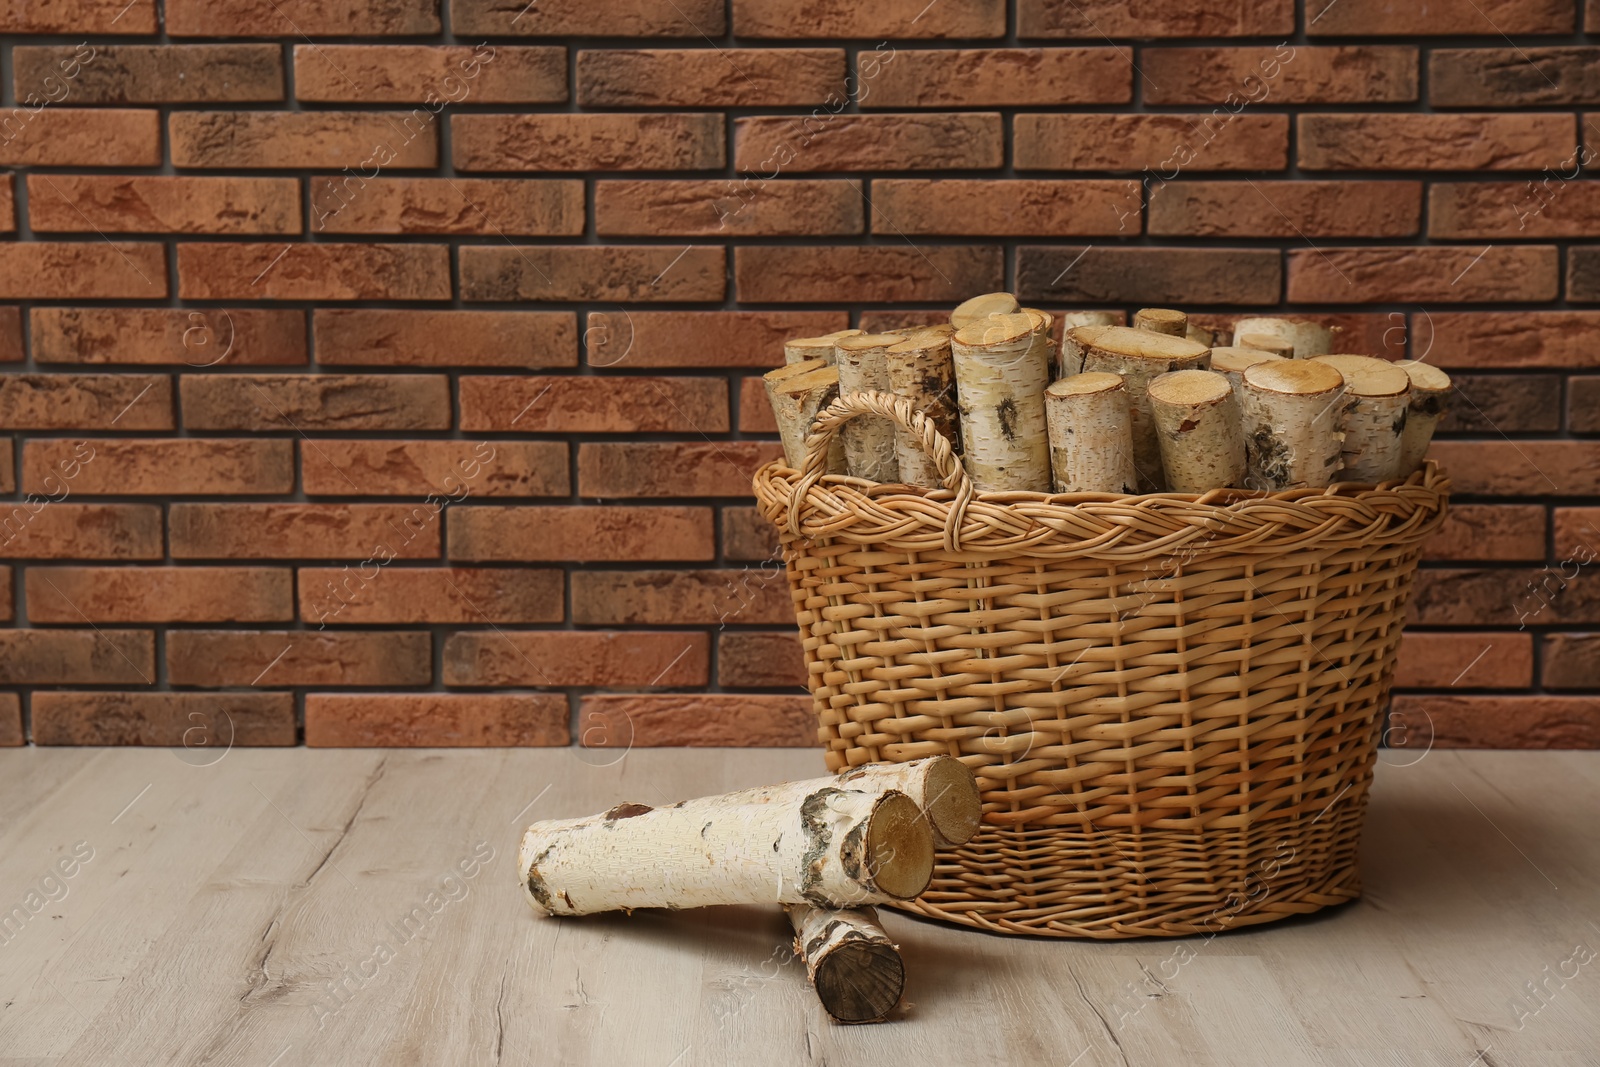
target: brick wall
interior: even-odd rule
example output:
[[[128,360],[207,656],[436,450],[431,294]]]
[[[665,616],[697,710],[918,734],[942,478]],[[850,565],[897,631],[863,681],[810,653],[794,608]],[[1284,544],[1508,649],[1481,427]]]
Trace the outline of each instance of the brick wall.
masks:
[[[543,744],[810,743],[813,734],[771,539],[747,498],[750,471],[777,453],[758,381],[784,336],[934,317],[968,294],[1009,287],[1040,308],[1298,309],[1338,319],[1356,351],[1424,357],[1457,373],[1465,399],[1437,451],[1457,479],[1458,505],[1419,582],[1396,703],[1404,729],[1446,745],[1600,744],[1600,578],[1587,566],[1600,531],[1600,256],[1600,188],[1579,175],[1600,139],[1600,4],[1546,0],[1173,0],[909,0],[227,0],[0,0],[4,26],[0,273],[0,488],[7,496],[0,597],[0,739],[13,743]]]

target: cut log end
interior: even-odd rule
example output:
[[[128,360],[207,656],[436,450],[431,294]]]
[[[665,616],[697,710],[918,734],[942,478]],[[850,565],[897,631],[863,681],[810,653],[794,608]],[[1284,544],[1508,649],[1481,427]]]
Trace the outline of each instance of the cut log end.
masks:
[[[1187,336],[1187,314],[1172,309],[1148,308],[1136,311],[1133,322],[1134,328],[1156,333],[1183,338]]]
[[[932,831],[935,846],[941,848],[964,844],[976,833],[982,817],[981,800],[973,772],[953,756],[940,756],[920,759],[905,763],[870,763],[839,772],[840,783],[859,789],[868,782],[905,793],[926,815]]]
[[[1013,294],[1005,292],[999,292],[979,295],[963,302],[954,309],[950,316],[950,324],[958,330],[990,316],[1016,314],[1020,309],[1020,304]]]
[[[1282,358],[1293,359],[1296,355],[1296,348],[1292,340],[1264,333],[1251,333],[1236,336],[1237,347],[1265,353]]]
[[[885,894],[900,899],[910,899],[921,893],[931,880],[934,852],[929,826],[917,804],[903,793],[893,792],[882,797],[865,825],[862,867],[869,881]]]
[[[849,940],[839,944],[818,965],[813,978],[817,996],[831,1017],[842,1023],[869,1023],[884,1020],[898,1003],[904,990],[905,974],[902,959],[892,945],[867,940]]]

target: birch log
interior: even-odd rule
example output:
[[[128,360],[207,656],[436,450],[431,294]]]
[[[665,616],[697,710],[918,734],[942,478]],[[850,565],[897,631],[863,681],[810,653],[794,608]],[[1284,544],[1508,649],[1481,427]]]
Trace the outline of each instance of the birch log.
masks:
[[[1123,378],[1115,373],[1093,372],[1076,374],[1056,381],[1047,388],[1045,397],[1054,491],[1058,493],[1085,492],[1131,494],[1136,491],[1137,479],[1133,463],[1128,395]]]
[[[1022,491],[1048,492],[1051,483],[1043,395],[1050,376],[1049,364],[1039,362],[1035,337],[1036,321],[1021,313],[987,318],[958,329],[951,341],[962,429],[964,466],[976,490],[987,492]]]
[[[794,951],[805,962],[808,977],[818,997],[831,1018],[841,1023],[869,1023],[884,1020],[899,1002],[904,986],[905,969],[897,948],[879,924],[875,910],[869,907],[833,910],[818,908],[805,904],[791,904],[786,909],[795,934]]]
[[[889,420],[873,414],[853,419],[841,429],[848,475],[883,483],[899,481],[895,425]],[[858,334],[838,340],[835,348],[840,396],[847,396],[866,391],[891,392],[887,355],[889,348],[905,340],[903,336],[890,334]]]
[[[1065,326],[1058,354],[1055,378],[1065,378],[1082,372],[1088,346],[1099,332],[1114,327],[1111,325],[1089,325],[1085,326]]]
[[[839,379],[837,368],[817,359],[786,365],[762,376],[783,447],[786,465],[797,470],[802,466],[805,453],[804,443],[818,412],[837,396]],[[829,459],[828,473],[846,473],[842,442],[835,436]]]
[[[952,312],[949,320],[952,327],[958,330],[992,316],[1016,314],[1021,310],[1016,297],[1011,293],[999,292],[979,295],[961,303]]]
[[[926,815],[936,848],[964,845],[977,831],[982,815],[981,801],[973,772],[957,759],[946,755],[901,763],[870,763],[841,771],[837,777],[841,785],[856,788],[892,789],[907,794]]]
[[[1452,386],[1449,376],[1437,368],[1419,361],[1408,360],[1396,362],[1395,366],[1404,369],[1410,379],[1411,389],[1407,419],[1402,441],[1402,454],[1398,477],[1408,477],[1423,465],[1432,438],[1438,423],[1446,409]]]
[[[1261,352],[1280,358],[1296,358],[1296,349],[1293,341],[1272,334],[1260,333],[1236,334],[1237,348]]]
[[[1208,370],[1183,370],[1160,375],[1149,384],[1148,393],[1160,445],[1167,490],[1178,493],[1203,494],[1215,489],[1244,485],[1246,474],[1245,451],[1238,406],[1231,383],[1224,375]]]
[[[860,329],[849,329],[815,337],[791,339],[784,344],[785,362],[791,364],[820,358],[830,365],[835,362],[835,344],[838,340],[863,333]]]
[[[1335,368],[1314,360],[1276,360],[1257,363],[1243,371],[1242,425],[1247,457],[1247,488],[1274,491],[1328,486],[1339,468],[1341,439],[1337,409],[1344,386],[1343,377]]]
[[[519,852],[519,875],[531,904],[552,915],[568,916],[647,907],[683,908],[738,903],[809,903],[823,907],[846,907],[914,897],[927,886],[933,867],[933,844],[927,818],[909,797],[896,790],[844,788],[831,776],[687,801],[661,808],[625,803],[593,817],[533,823],[526,831]]]
[[[1057,345],[1052,335],[1053,317],[1047,313],[1033,308],[1023,308],[1020,313],[1028,316],[1034,325],[1034,337],[1033,346],[1030,352],[1030,359],[1041,361],[1049,373],[1051,368],[1055,365],[1057,357]]]
[[[1405,370],[1388,361],[1364,355],[1335,354],[1313,357],[1314,361],[1332,365],[1345,378],[1347,399],[1343,412],[1340,480],[1377,484],[1400,477],[1403,455],[1403,440],[1410,399],[1410,380]]]
[[[1134,316],[1133,324],[1134,328],[1181,338],[1187,337],[1187,314],[1175,310],[1155,308],[1148,308],[1137,311]]]
[[[1242,394],[1242,374],[1247,367],[1273,359],[1282,358],[1263,351],[1237,347],[1218,347],[1211,349],[1211,364],[1210,369],[1226,376],[1233,387],[1236,397]]]
[[[1185,336],[1190,340],[1210,348],[1233,346],[1233,332],[1231,328],[1212,321],[1198,323],[1192,318],[1188,321]]]
[[[1293,358],[1304,358],[1331,353],[1338,328],[1299,318],[1269,317],[1248,317],[1236,320],[1233,331],[1235,346],[1247,347],[1239,338],[1246,334],[1263,334],[1284,339],[1293,345]]]
[[[942,434],[955,445],[959,436],[953,363],[949,335],[925,330],[889,347],[885,354],[890,390],[896,395],[910,400],[914,409],[928,415]],[[899,480],[909,484],[930,487],[939,487],[942,481],[932,461],[925,453],[916,437],[895,427],[895,450]]]
[[[1109,311],[1061,312],[1059,316],[1063,331],[1082,326],[1099,326],[1122,325],[1125,320],[1122,313]]]
[[[1160,446],[1147,393],[1148,383],[1160,374],[1185,369],[1206,369],[1209,365],[1209,349],[1186,339],[1124,327],[1100,328],[1090,339],[1079,338],[1085,349],[1083,370],[1117,373],[1124,377],[1128,394],[1132,440],[1132,455],[1141,493],[1160,492],[1164,486]]]

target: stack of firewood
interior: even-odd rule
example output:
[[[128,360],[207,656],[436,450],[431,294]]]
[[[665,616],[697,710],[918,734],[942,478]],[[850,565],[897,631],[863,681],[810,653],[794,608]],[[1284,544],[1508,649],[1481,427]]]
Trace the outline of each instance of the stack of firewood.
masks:
[[[553,917],[642,908],[686,908],[726,904],[783,904],[795,935],[793,946],[827,1012],[840,1023],[884,1020],[900,999],[905,973],[896,947],[881,927],[871,905],[912,898],[923,892],[932,877],[935,850],[965,844],[977,831],[982,809],[973,773],[955,758],[941,756],[900,764],[869,764],[824,778],[742,791],[654,808],[630,802],[588,818],[533,823],[526,831],[519,852],[518,877],[531,904]]]
[[[1229,331],[1191,326],[1184,312],[1143,308],[1126,328],[1105,312],[1062,314],[1057,342],[1051,314],[1022,307],[1010,293],[974,297],[953,310],[948,324],[872,333],[853,330],[786,343],[786,365],[764,376],[789,466],[800,468],[807,435],[818,412],[837,396],[880,390],[908,400],[951,439],[976,490],[995,491],[1201,494],[1224,487],[1269,491],[1325,487],[1337,481],[1375,484],[1407,477],[1421,466],[1451,386],[1448,376],[1428,364],[1336,353],[1336,328],[1297,318],[1240,318]],[[882,482],[937,487],[939,478],[915,440],[881,416],[860,416],[846,424],[828,460],[828,472]]]

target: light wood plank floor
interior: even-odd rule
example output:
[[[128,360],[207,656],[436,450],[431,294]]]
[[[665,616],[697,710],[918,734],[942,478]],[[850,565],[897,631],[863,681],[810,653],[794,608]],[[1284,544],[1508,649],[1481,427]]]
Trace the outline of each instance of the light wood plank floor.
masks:
[[[236,750],[205,767],[163,749],[0,751],[0,909],[23,908],[0,931],[0,1065],[608,1064],[683,1067],[695,1064],[849,1064],[1260,1065],[1264,1067],[1575,1067],[1600,1063],[1600,753],[1430,753],[1414,765],[1382,767],[1370,816],[1362,902],[1320,916],[1204,940],[1091,943],[1004,938],[887,914],[908,966],[907,1000],[893,1023],[867,1027],[830,1026],[786,952],[787,926],[775,909],[741,908],[558,920],[535,917],[514,885],[515,844],[525,821],[589,813],[626,798],[652,803],[821,772],[820,754],[800,750],[579,752],[567,750]]]

